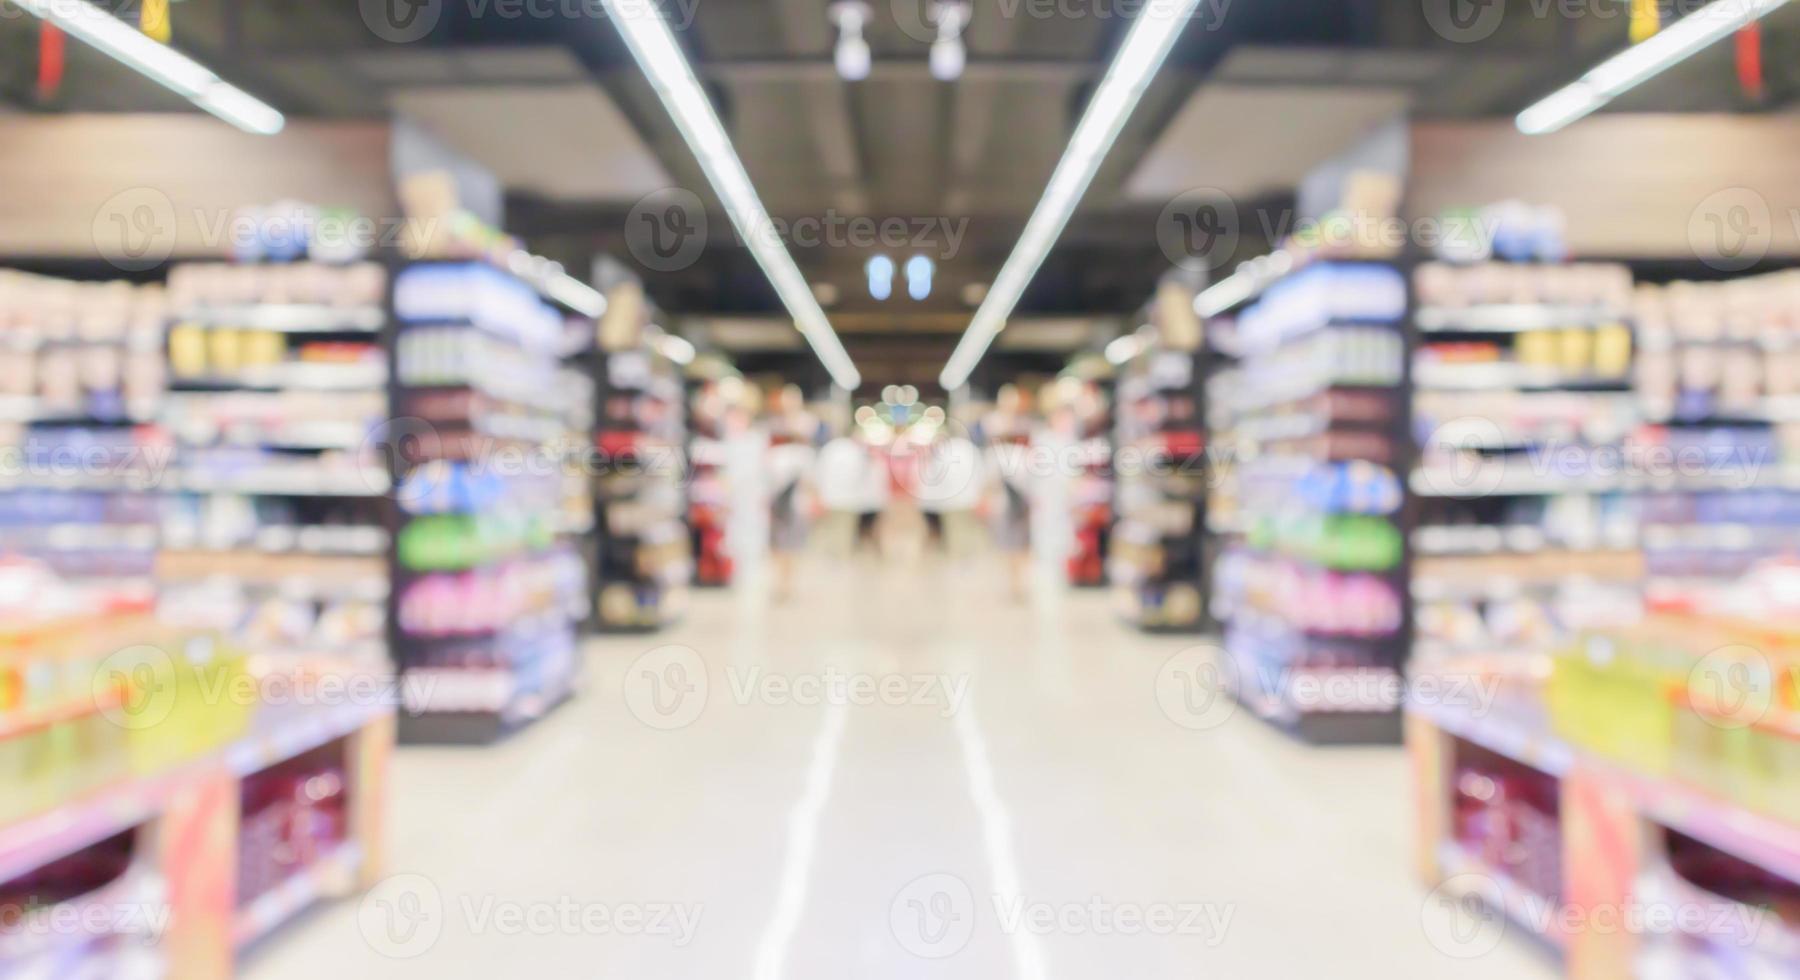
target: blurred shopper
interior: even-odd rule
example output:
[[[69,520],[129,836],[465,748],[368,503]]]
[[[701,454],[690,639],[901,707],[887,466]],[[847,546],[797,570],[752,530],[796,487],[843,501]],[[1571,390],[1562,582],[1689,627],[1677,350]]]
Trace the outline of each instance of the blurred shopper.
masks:
[[[880,488],[880,503],[872,510],[879,514],[880,505],[885,503],[886,481],[868,447],[847,435],[839,435],[828,441],[820,451],[815,469],[815,478],[823,511],[822,530],[832,552],[844,557],[854,553],[862,534],[861,524],[868,505],[871,476]]]
[[[866,445],[867,454],[859,496],[856,538],[859,547],[865,544],[872,545],[879,554],[881,544],[880,529],[881,520],[892,497],[892,480],[888,454],[884,446]]]
[[[768,465],[770,452],[770,436],[768,428],[756,421],[750,408],[743,404],[733,404],[724,411],[721,427],[723,454],[722,474],[730,497],[723,548],[734,564],[734,572],[752,580],[760,574],[769,548],[771,515]]]
[[[953,558],[964,558],[973,551],[977,531],[975,514],[983,495],[983,456],[973,441],[959,430],[930,446],[923,462],[917,492],[920,508],[933,524],[945,552]]]
[[[1003,554],[1007,564],[1009,583],[1013,597],[1020,600],[1026,596],[1031,552],[1031,508],[1028,455],[1031,438],[1031,422],[1026,412],[1025,397],[1015,386],[1005,385],[997,392],[995,409],[976,428],[977,441],[985,450],[986,476],[980,512],[988,519],[995,547]]]
[[[773,557],[775,599],[785,601],[791,597],[797,559],[806,542],[809,527],[818,510],[818,499],[812,476],[815,460],[815,449],[822,431],[822,422],[806,411],[803,394],[797,386],[789,385],[772,398],[769,426],[771,434],[767,464],[770,494],[767,510],[770,516],[770,546]]]
[[[877,535],[881,552],[887,558],[917,559],[922,553],[928,533],[927,520],[921,509],[918,493],[925,457],[923,449],[911,438],[897,435],[884,444],[885,471],[888,478],[888,495],[886,504],[877,523]]]
[[[1081,471],[1077,461],[1080,443],[1080,426],[1072,402],[1073,392],[1080,390],[1052,383],[1039,391],[1042,421],[1032,429],[1031,447],[1033,496],[1030,522],[1031,552],[1051,581],[1066,582],[1066,561],[1075,553],[1076,535],[1074,516],[1075,485]]]

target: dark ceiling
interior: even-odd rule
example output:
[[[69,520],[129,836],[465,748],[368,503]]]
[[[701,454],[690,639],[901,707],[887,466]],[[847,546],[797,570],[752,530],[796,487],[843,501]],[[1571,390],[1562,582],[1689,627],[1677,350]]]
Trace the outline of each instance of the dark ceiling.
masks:
[[[868,381],[929,385],[968,318],[971,286],[987,283],[1004,260],[1140,0],[975,0],[964,77],[939,83],[926,72],[927,42],[902,27],[920,17],[925,0],[875,0],[868,33],[875,64],[869,80],[846,84],[833,71],[827,0],[667,0],[664,4],[769,211],[786,222],[902,219],[940,269],[929,300],[870,300],[861,273],[874,248],[845,243],[792,247],[803,272],[838,295],[828,309]],[[711,208],[711,245],[692,266],[673,272],[640,271],[658,304],[675,315],[768,315],[780,312],[769,288],[731,233],[691,155],[594,0],[423,0],[439,19],[416,43],[392,44],[370,29],[366,14],[393,0],[176,0],[174,42],[294,116],[357,117],[436,106],[440,122],[475,126],[462,147],[509,182],[508,228],[574,268],[601,254],[634,265],[625,235],[627,212],[646,190],[666,183],[696,191]],[[1130,315],[1170,265],[1155,244],[1154,221],[1166,199],[1138,171],[1182,174],[1250,200],[1281,202],[1293,177],[1341,148],[1343,135],[1302,110],[1328,93],[1360,111],[1455,116],[1509,115],[1624,42],[1626,0],[1583,0],[1574,18],[1558,0],[1506,4],[1501,22],[1478,43],[1453,43],[1433,31],[1426,13],[1437,0],[1205,0],[1117,142],[1079,212],[1021,305],[1021,316]],[[8,6],[0,24],[0,100],[27,111],[184,111],[186,103],[72,43],[66,83],[47,101],[35,94],[36,25]],[[1679,110],[1767,108],[1786,104],[1795,87],[1793,50],[1800,10],[1785,9],[1766,23],[1769,99],[1753,107],[1737,87],[1729,45],[1719,45],[1619,102],[1617,108]],[[531,145],[477,146],[483,125],[579,129],[535,156]],[[518,101],[474,107],[469,94],[485,88],[517,93]],[[567,119],[548,110],[573,99],[593,115]],[[1228,149],[1250,162],[1219,172],[1213,158]],[[1259,145],[1280,146],[1283,159],[1257,159]]]

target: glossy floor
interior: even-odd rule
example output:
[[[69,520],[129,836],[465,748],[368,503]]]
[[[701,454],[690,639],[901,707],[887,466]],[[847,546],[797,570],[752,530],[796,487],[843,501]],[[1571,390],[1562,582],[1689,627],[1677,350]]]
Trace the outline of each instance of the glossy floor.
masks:
[[[793,602],[771,605],[751,589],[698,594],[684,625],[663,635],[595,643],[584,693],[552,717],[495,748],[401,750],[395,770],[390,877],[364,899],[322,907],[253,951],[246,965],[250,979],[590,977],[820,980],[1265,977],[1554,977],[1553,961],[1521,936],[1471,948],[1412,875],[1408,774],[1399,748],[1311,750],[1224,706],[1195,700],[1178,680],[1191,639],[1145,637],[1118,624],[1103,594],[1042,589],[1030,603],[1011,603],[997,568],[862,560],[811,564]]]

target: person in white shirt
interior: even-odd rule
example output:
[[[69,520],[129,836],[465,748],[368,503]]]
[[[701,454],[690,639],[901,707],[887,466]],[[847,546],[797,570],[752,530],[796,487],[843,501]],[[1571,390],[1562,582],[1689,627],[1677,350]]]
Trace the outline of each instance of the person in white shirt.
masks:
[[[957,558],[968,556],[973,546],[972,536],[976,533],[975,513],[983,497],[983,457],[976,444],[959,430],[932,445],[920,470],[916,493],[920,508],[937,527],[946,553]]]
[[[803,393],[797,386],[788,385],[771,400],[769,426],[771,438],[765,465],[770,476],[767,510],[770,516],[770,547],[774,563],[776,600],[785,601],[792,595],[797,557],[804,546],[817,503],[812,477],[815,460],[815,448],[821,427],[820,420],[806,411]]]
[[[824,529],[833,551],[841,555],[849,555],[854,551],[859,535],[859,523],[865,511],[878,511],[885,502],[886,477],[867,447],[849,436],[839,435],[828,442],[819,452],[815,473],[820,502],[825,512]],[[869,507],[871,474],[878,480],[882,498],[873,508]]]
[[[994,545],[1006,558],[1012,596],[1021,601],[1026,597],[1032,542],[1032,489],[1029,469],[1033,422],[1026,413],[1024,395],[1013,385],[1005,385],[996,394],[995,410],[981,421],[976,435],[986,454],[986,477],[980,512],[990,523]]]

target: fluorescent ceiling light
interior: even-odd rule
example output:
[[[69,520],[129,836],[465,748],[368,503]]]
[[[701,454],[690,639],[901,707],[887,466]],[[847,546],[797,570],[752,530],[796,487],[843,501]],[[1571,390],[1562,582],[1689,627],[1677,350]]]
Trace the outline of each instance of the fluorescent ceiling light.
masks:
[[[946,390],[963,385],[996,335],[1000,332],[1022,294],[1070,218],[1106,154],[1174,42],[1197,0],[1173,0],[1143,5],[1124,42],[1092,98],[1017,244],[993,283],[939,378]]]
[[[1107,361],[1116,366],[1123,365],[1141,353],[1145,345],[1143,340],[1134,334],[1127,334],[1115,338],[1107,344],[1104,350],[1104,356]]]
[[[724,130],[661,14],[661,6],[640,0],[605,0],[606,8],[639,65],[665,105],[722,202],[732,222],[793,319],[838,387],[853,391],[862,380],[823,311],[783,243],[766,232],[771,222]]]
[[[693,361],[697,353],[696,349],[692,343],[681,337],[670,334],[662,334],[655,340],[656,349],[670,360],[679,365],[686,366]]]
[[[221,79],[214,72],[184,54],[153,39],[86,0],[11,0],[16,6],[58,28],[193,102],[197,106],[244,130],[261,135],[273,135],[283,128],[285,120],[281,112]]]
[[[1230,276],[1211,285],[1196,296],[1193,306],[1195,313],[1203,318],[1217,316],[1239,303],[1257,296],[1273,282],[1293,269],[1295,259],[1286,251],[1278,251],[1242,263]]]
[[[546,294],[582,314],[597,319],[606,311],[607,303],[605,297],[592,286],[569,275],[561,264],[518,248],[507,257],[506,262],[510,271],[529,282]]]
[[[908,259],[905,268],[908,284],[908,294],[914,301],[922,301],[928,298],[931,292],[934,266],[930,259],[923,255],[916,255]]]
[[[1595,111],[1627,91],[1784,5],[1788,0],[1716,0],[1682,18],[1646,40],[1608,58],[1569,85],[1553,93],[1518,114],[1515,120],[1518,129],[1528,135],[1539,135],[1555,131]]]
[[[576,279],[565,272],[561,272],[547,279],[543,284],[545,291],[555,298],[588,317],[597,318],[604,314],[607,304],[604,296],[588,284]]]

